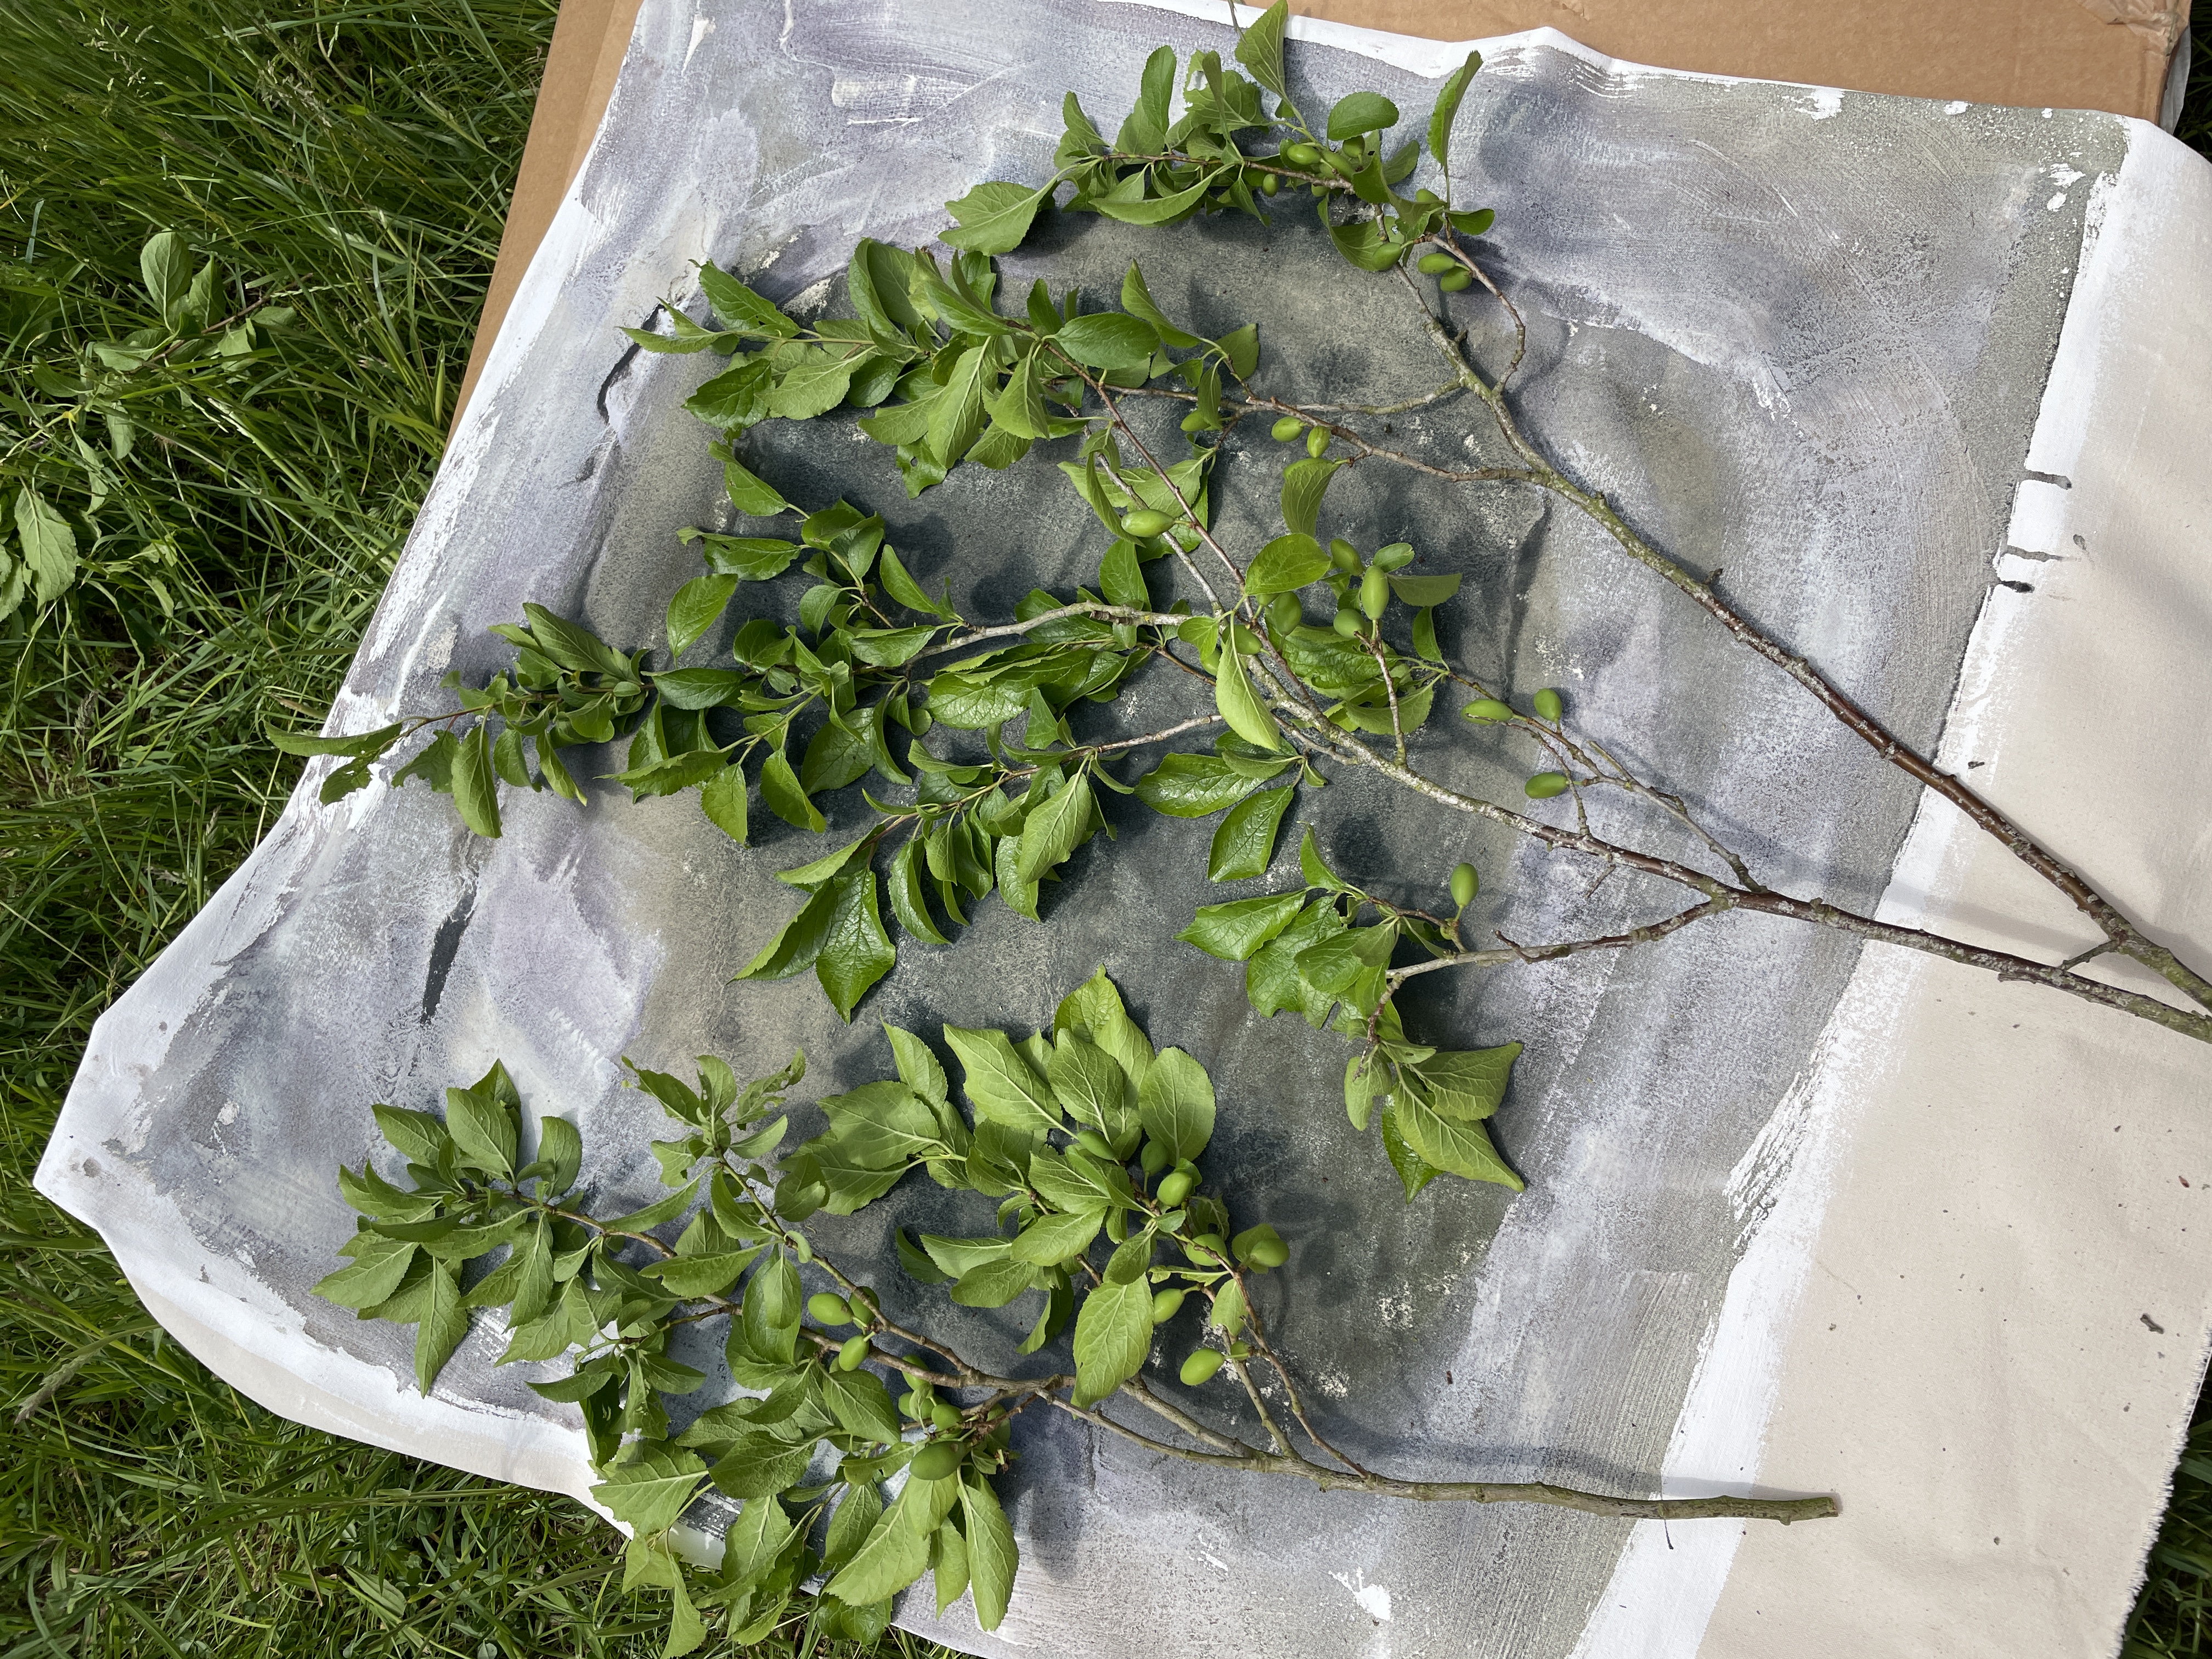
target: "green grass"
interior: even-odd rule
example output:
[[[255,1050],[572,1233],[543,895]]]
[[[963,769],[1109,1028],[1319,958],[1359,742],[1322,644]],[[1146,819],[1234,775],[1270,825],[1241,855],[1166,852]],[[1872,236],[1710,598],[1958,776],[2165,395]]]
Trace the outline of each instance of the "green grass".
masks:
[[[0,1655],[623,1655],[657,1653],[662,1598],[620,1595],[615,1535],[574,1504],[368,1449],[278,1419],[222,1385],[152,1328],[104,1249],[33,1193],[27,1182],[94,1018],[146,965],[254,844],[295,775],[268,751],[264,727],[315,721],[337,684],[434,470],[490,266],[554,13],[553,0],[46,0],[0,5],[0,507],[26,484],[75,514],[101,493],[77,581],[52,605],[27,605],[0,626],[0,1391],[11,1417],[0,1468]],[[2130,1659],[2212,1651],[2212,1419],[2199,1423],[2130,1638]],[[83,362],[81,348],[155,325],[138,276],[141,245],[167,228],[219,267],[207,321],[250,312],[257,331],[225,357],[184,345],[130,374]],[[2212,146],[2212,7],[2205,9],[2185,137]],[[119,460],[112,416],[129,425],[129,454]]]

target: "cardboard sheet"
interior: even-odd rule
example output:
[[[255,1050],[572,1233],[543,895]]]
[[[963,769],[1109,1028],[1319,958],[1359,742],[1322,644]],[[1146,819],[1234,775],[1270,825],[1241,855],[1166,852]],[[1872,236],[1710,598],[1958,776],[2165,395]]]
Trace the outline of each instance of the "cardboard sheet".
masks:
[[[1296,1297],[1268,1310],[1346,1443],[1382,1467],[1669,1490],[1838,1491],[1843,1517],[1787,1531],[1370,1502],[1190,1471],[1061,1423],[1025,1421],[1008,1503],[1025,1559],[1013,1614],[994,1636],[911,1597],[901,1621],[980,1655],[1494,1654],[1516,1659],[2109,1655],[2130,1602],[2212,1335],[2212,1050],[2118,1015],[1819,932],[1738,918],[1642,950],[1432,989],[1410,1017],[1461,1042],[1528,1042],[1497,1133],[1530,1189],[1433,1188],[1412,1207],[1334,1100],[1342,1048],[1286,1017],[1254,1018],[1233,970],[1117,922],[1127,903],[1172,916],[1221,896],[1191,869],[1206,830],[1115,808],[1121,833],[1032,926],[992,903],[953,952],[911,951],[848,1029],[807,982],[726,984],[790,909],[774,874],[810,843],[774,829],[735,848],[688,801],[514,799],[502,842],[477,842],[420,787],[319,804],[317,762],[263,847],[97,1028],[38,1185],[101,1231],[179,1340],[257,1398],[313,1423],[462,1466],[574,1492],[588,1481],[574,1412],[529,1394],[483,1318],[428,1401],[413,1394],[407,1331],[362,1323],[307,1293],[351,1227],[330,1172],[371,1147],[368,1101],[419,1105],[502,1055],[532,1105],[579,1122],[610,1202],[659,1190],[643,1140],[662,1121],[615,1071],[713,1049],[752,1066],[805,1046],[824,1091],[884,1071],[867,1019],[1030,1025],[1103,960],[1151,1030],[1235,1079],[1211,1162],[1291,1239]],[[1456,177],[1501,212],[1486,248],[1532,322],[1524,417],[1641,525],[1726,571],[1730,592],[2198,961],[2212,957],[2212,757],[2195,714],[2212,699],[2212,168],[2142,121],[1938,104],[1637,70],[1548,33],[1485,45]],[[919,242],[976,176],[1037,176],[1063,86],[1102,112],[1127,100],[1142,46],[1221,45],[1218,24],[1091,0],[789,6],[647,0],[605,121],[538,252],[331,720],[348,732],[436,705],[438,677],[504,660],[483,629],[533,599],[641,643],[695,559],[672,532],[724,510],[703,431],[677,409],[699,362],[624,353],[619,337],[713,256],[794,306],[830,295],[854,235]],[[1466,580],[1444,645],[1518,690],[1548,683],[1741,836],[1767,873],[2057,960],[2088,942],[2065,908],[1583,528],[1513,495],[1436,498],[1358,478],[1330,500],[1367,540],[1405,527]],[[1425,348],[1385,294],[1332,306],[1333,256],[1289,221],[1141,237],[1102,222],[1056,222],[1007,266],[1108,293],[1139,252],[1164,304],[1212,331],[1254,315],[1288,394],[1404,380]],[[872,447],[768,427],[747,453],[789,495],[865,498],[918,571],[980,610],[1012,583],[1091,581],[1101,547],[1049,468],[961,475],[911,503]],[[1346,779],[1300,804],[1328,850],[1432,884],[1448,834],[1485,868],[1488,925],[1532,939],[1646,918],[1649,892],[1555,885],[1540,860]],[[1455,50],[1311,22],[1296,72],[1322,96],[1371,82],[1415,112]],[[889,1307],[983,1344],[1007,1330],[899,1276],[886,1227],[952,1219],[919,1182],[823,1239],[863,1262]],[[1272,447],[1220,486],[1231,534],[1260,533],[1272,507]],[[1478,793],[1518,788],[1509,762],[1439,734],[1438,762]],[[1449,409],[1407,417],[1403,442],[1458,444]]]

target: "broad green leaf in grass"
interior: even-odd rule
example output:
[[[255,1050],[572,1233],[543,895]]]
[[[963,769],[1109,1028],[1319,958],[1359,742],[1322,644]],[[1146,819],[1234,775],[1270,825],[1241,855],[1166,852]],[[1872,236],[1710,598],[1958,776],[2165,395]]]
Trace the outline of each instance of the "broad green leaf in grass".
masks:
[[[183,237],[177,233],[165,230],[149,239],[140,252],[140,270],[148,296],[165,323],[173,326],[179,322],[192,276],[190,254]]]
[[[59,598],[75,579],[79,564],[76,532],[69,521],[27,483],[18,491],[15,505],[15,521],[24,562],[37,601],[45,605]]]
[[[650,1536],[665,1531],[679,1518],[706,1478],[708,1466],[695,1454],[661,1443],[641,1446],[626,1461],[606,1471],[605,1480],[591,1487],[592,1496],[635,1536]]]
[[[1264,875],[1272,861],[1279,824],[1295,793],[1290,786],[1258,791],[1233,806],[1217,830],[1209,849],[1207,875],[1213,881],[1250,879]]]

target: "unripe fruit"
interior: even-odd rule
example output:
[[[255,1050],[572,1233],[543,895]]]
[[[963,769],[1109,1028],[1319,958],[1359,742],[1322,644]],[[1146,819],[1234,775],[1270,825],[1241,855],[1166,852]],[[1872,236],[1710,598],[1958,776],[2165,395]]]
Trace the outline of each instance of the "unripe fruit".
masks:
[[[845,1342],[839,1349],[835,1362],[836,1369],[848,1372],[857,1370],[870,1355],[870,1342],[866,1335],[856,1335]]]
[[[1158,1201],[1168,1209],[1182,1205],[1195,1184],[1195,1178],[1190,1172],[1178,1169],[1164,1177],[1157,1190]]]
[[[1282,153],[1283,159],[1291,166],[1301,167],[1312,167],[1321,161],[1321,152],[1312,145],[1302,143],[1297,143],[1285,147]]]
[[[1556,690],[1547,688],[1535,691],[1533,700],[1534,708],[1539,716],[1545,720],[1556,722],[1561,719],[1564,712],[1563,700]]]
[[[842,1326],[854,1322],[848,1304],[842,1296],[825,1291],[814,1294],[808,1299],[807,1310],[817,1321],[827,1326]]]
[[[1203,1252],[1208,1252],[1216,1256],[1221,1255],[1225,1250],[1224,1242],[1218,1234],[1208,1233],[1200,1235],[1191,1242],[1195,1248]]]
[[[1513,718],[1513,710],[1505,703],[1494,698],[1480,698],[1468,702],[1462,710],[1463,716],[1471,720],[1487,722],[1499,722]]]
[[[1447,292],[1458,292],[1469,287],[1474,280],[1472,275],[1463,268],[1444,275],[1438,279],[1439,289]]]
[[[1187,1293],[1178,1287],[1158,1291],[1153,1297],[1152,1307],[1152,1318],[1154,1324],[1163,1323],[1172,1318],[1181,1307]]]
[[[879,1311],[879,1304],[873,1291],[864,1286],[857,1287],[850,1293],[849,1301],[856,1322],[866,1322],[875,1318]]]
[[[1289,1253],[1287,1244],[1279,1237],[1265,1237],[1253,1242],[1248,1253],[1248,1260],[1255,1266],[1267,1269],[1279,1267],[1287,1261]]]
[[[1326,452],[1331,440],[1331,435],[1325,428],[1316,427],[1307,433],[1306,447],[1309,456],[1317,459]]]
[[[1360,559],[1357,549],[1349,541],[1338,537],[1331,541],[1329,549],[1333,563],[1336,569],[1348,573],[1357,571],[1360,567]]]
[[[1565,792],[1570,787],[1566,775],[1558,772],[1546,772],[1533,775],[1524,785],[1525,794],[1533,799],[1544,799],[1554,797]]]
[[[899,1403],[902,1413],[905,1417],[919,1422],[927,1420],[930,1407],[930,1403],[917,1393],[909,1392],[902,1396]]]
[[[930,1443],[914,1456],[909,1467],[912,1478],[924,1480],[937,1480],[949,1477],[957,1472],[964,1460],[963,1449],[957,1442],[941,1440]]]
[[[1111,1146],[1101,1133],[1094,1129],[1086,1128],[1078,1132],[1075,1144],[1084,1151],[1098,1158],[1112,1160],[1113,1155]]]
[[[1455,269],[1456,263],[1449,256],[1440,252],[1431,252],[1422,257],[1418,263],[1418,269],[1425,274],[1437,275]]]
[[[1198,1386],[1212,1379],[1220,1369],[1225,1358],[1220,1351],[1208,1347],[1195,1351],[1186,1359],[1179,1372],[1182,1382],[1188,1386]]]
[[[1347,638],[1352,637],[1360,632],[1360,617],[1357,611],[1348,608],[1340,608],[1332,620],[1332,628],[1339,635]]]
[[[1271,429],[1271,434],[1278,442],[1287,442],[1297,437],[1304,428],[1304,423],[1296,416],[1285,416],[1278,419]]]
[[[929,1408],[929,1418],[939,1428],[950,1431],[959,1428],[963,1421],[962,1414],[958,1409],[948,1402],[939,1401]]]
[[[1473,902],[1479,890],[1479,875],[1472,863],[1462,862],[1455,866],[1450,875],[1450,892],[1455,905],[1463,909]]]
[[[1295,592],[1279,594],[1270,603],[1267,612],[1268,622],[1277,634],[1286,634],[1301,624],[1304,619],[1302,605]]]
[[[1376,567],[1370,567],[1360,585],[1358,602],[1360,611],[1370,618],[1379,618],[1389,604],[1390,594],[1387,574]]]
[[[1173,520],[1168,514],[1152,509],[1140,509],[1129,514],[1121,520],[1121,528],[1127,535],[1139,539],[1157,535],[1168,529]]]
[[[1148,1176],[1157,1174],[1168,1164],[1170,1156],[1168,1147],[1161,1142],[1148,1139],[1143,1147],[1140,1162],[1144,1173]]]
[[[1279,174],[1269,173],[1262,176],[1261,187],[1263,193],[1271,197],[1278,193],[1280,187],[1280,179]]]

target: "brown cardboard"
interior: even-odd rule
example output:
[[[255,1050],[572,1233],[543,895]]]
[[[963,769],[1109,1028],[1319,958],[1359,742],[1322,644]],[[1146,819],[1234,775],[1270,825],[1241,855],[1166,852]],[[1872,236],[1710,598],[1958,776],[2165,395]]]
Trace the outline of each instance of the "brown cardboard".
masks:
[[[1435,40],[1470,40],[1550,26],[1604,54],[1651,66],[1979,103],[2103,110],[2156,120],[2172,52],[2188,27],[2189,0],[1292,0],[1292,13]],[[527,264],[583,161],[610,97],[641,0],[563,0],[514,197],[456,411],[457,419]]]

